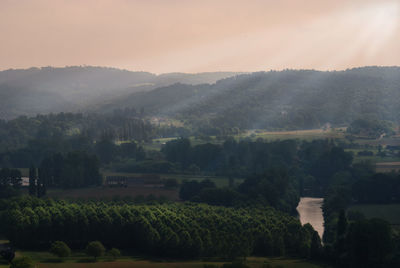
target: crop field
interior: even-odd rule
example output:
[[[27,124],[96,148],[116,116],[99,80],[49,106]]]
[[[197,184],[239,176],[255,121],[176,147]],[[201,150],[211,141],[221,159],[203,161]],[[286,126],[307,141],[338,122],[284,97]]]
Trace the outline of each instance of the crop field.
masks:
[[[48,196],[53,198],[68,199],[101,199],[110,200],[117,197],[122,198],[130,197],[131,198],[140,197],[138,196],[145,197],[152,196],[160,198],[164,197],[164,198],[175,201],[179,200],[179,188],[168,189],[160,186],[155,186],[143,184],[139,184],[126,187],[109,187],[105,186],[63,190],[64,189],[48,189]],[[229,178],[225,177],[178,174],[160,174],[160,180],[169,179],[176,179],[180,184],[185,180],[193,180],[200,181],[208,179],[215,183],[217,187],[225,187],[229,186]],[[139,177],[143,174],[137,173],[122,173],[107,171],[102,171],[103,176],[116,176]],[[234,184],[237,185],[243,182],[243,178],[234,178]]]
[[[177,139],[178,138],[175,137],[171,138],[163,138],[153,139],[151,143],[145,143],[141,144],[144,148],[146,150],[151,150],[160,151],[162,147],[166,142]]]
[[[390,137],[385,137],[378,139],[355,139],[354,142],[359,144],[362,145],[378,146],[379,145],[385,146],[388,145],[394,145],[392,146],[400,145],[400,136],[398,135]]]
[[[179,183],[182,183],[182,181],[187,180],[192,180],[201,181],[207,179],[213,182],[214,182],[217,187],[228,187],[229,185],[229,178],[227,177],[207,176],[203,176],[180,174],[167,174],[162,175],[162,179],[173,178],[177,179]],[[234,178],[234,184],[237,185],[243,182],[244,178]]]
[[[398,172],[400,169],[400,162],[385,162],[381,163],[376,163],[376,172],[389,172],[394,171]]]
[[[369,161],[372,163],[380,164],[381,163],[385,163],[396,162],[400,161],[400,157],[384,157],[373,155],[375,156],[360,156],[354,155],[354,163],[357,163],[365,161]],[[389,171],[391,171],[390,169]]]
[[[344,128],[337,128],[333,129],[326,130],[322,129],[301,130],[287,131],[265,131],[261,130],[249,131],[237,137],[242,138],[249,137],[253,139],[262,138],[269,141],[276,140],[281,139],[279,140],[292,139],[308,140],[319,139],[337,139],[344,138],[344,134],[345,130]]]
[[[379,151],[377,147],[376,146],[371,148],[357,149],[345,149],[346,152],[350,152],[353,153],[353,159],[354,163],[365,162],[363,161],[368,161],[377,165],[377,172],[390,172],[393,168],[389,167],[393,165],[395,166],[400,165],[400,163],[394,163],[396,162],[400,162],[400,157],[393,153],[389,155],[383,157],[378,155]],[[369,156],[362,156],[358,155],[358,153],[363,151],[368,151],[373,153],[373,155]],[[383,167],[386,166],[387,168]],[[382,167],[379,166],[382,165]]]
[[[255,140],[259,138],[262,138],[269,141],[279,140],[294,139],[305,140],[310,141],[316,139],[343,139],[345,136],[345,128],[336,128],[328,130],[318,129],[303,130],[283,131],[275,131],[257,130],[253,130],[247,131],[238,135],[232,136],[237,140],[248,138]],[[155,150],[159,151],[164,144],[169,141],[173,140],[178,138],[165,138],[153,139],[152,143],[147,143],[143,144],[144,148],[148,150]],[[201,139],[194,137],[189,138],[192,145],[197,145],[207,143],[220,144],[224,141],[218,139],[214,136],[211,136],[206,139]]]
[[[381,218],[389,222],[390,224],[398,226],[400,225],[400,204],[385,204],[381,205],[377,204],[368,204],[364,205],[359,205],[351,206],[348,210],[361,212],[363,214],[368,218]]]
[[[161,180],[168,179],[175,179],[180,183],[185,180],[192,180],[201,181],[207,179],[215,183],[217,187],[225,187],[229,186],[229,179],[228,177],[218,176],[206,176],[200,175],[180,174],[156,174],[159,175]],[[109,176],[118,176],[135,177],[139,177],[143,174],[137,173],[132,173],[114,172],[106,170],[102,170],[101,174],[102,173],[104,177]],[[239,184],[243,182],[243,178],[234,178],[234,185]]]

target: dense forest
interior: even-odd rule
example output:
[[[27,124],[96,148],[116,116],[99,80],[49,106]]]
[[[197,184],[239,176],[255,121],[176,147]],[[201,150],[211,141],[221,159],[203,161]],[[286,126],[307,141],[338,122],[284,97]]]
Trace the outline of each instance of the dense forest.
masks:
[[[223,79],[212,85],[185,85],[179,84],[156,89],[145,93],[141,93],[125,96],[114,104],[118,107],[137,107],[146,106],[148,115],[159,116],[169,116],[180,119],[198,128],[215,126],[245,129],[259,128],[264,129],[296,129],[317,128],[329,123],[335,125],[346,125],[359,118],[366,117],[374,119],[399,121],[399,105],[400,68],[367,67],[343,71],[325,72],[309,70],[293,70],[264,72],[240,75],[234,77]]]
[[[270,208],[261,207],[259,208],[235,209],[203,205],[183,204],[135,205],[124,203],[115,204],[111,203],[72,203],[26,198],[5,201],[1,202],[1,226],[13,244],[26,248],[47,248],[52,241],[60,240],[66,242],[71,246],[75,248],[83,247],[89,241],[98,240],[109,246],[135,249],[142,253],[150,253],[155,255],[184,258],[202,256],[220,256],[228,258],[243,257],[254,254],[262,256],[271,255],[279,256],[284,255],[300,256],[307,257],[311,254],[321,254],[321,245],[318,237],[310,226],[301,226],[297,219]]]
[[[324,200],[323,209],[325,224],[324,222],[325,229],[323,238],[325,245],[325,252],[328,258],[339,267],[397,267],[400,263],[400,236],[387,221],[377,218],[368,219],[361,213],[346,210],[352,205],[357,204],[384,204],[399,203],[400,199],[400,176],[397,174],[376,174],[371,168],[364,164],[354,167],[361,172],[358,174],[343,173],[335,178],[335,182],[331,184]]]
[[[383,204],[400,203],[400,176],[395,173],[376,173],[371,166],[366,163],[353,165],[352,172],[344,172],[336,174],[328,188],[325,196],[323,209],[325,216],[325,226],[324,241],[329,242],[333,242],[335,239],[336,226],[335,224],[341,211],[346,209],[352,204]],[[357,218],[361,215],[351,215]]]
[[[181,171],[192,172],[200,172],[207,174],[225,175],[231,177],[248,177],[247,187],[253,187],[259,190],[263,188],[259,183],[260,175],[269,178],[271,185],[263,185],[270,191],[273,184],[279,184],[278,188],[282,189],[281,193],[275,195],[282,197],[288,192],[295,192],[302,195],[307,194],[317,196],[322,196],[330,184],[335,174],[351,170],[352,158],[351,153],[346,152],[332,141],[326,140],[316,140],[311,142],[291,140],[269,142],[259,139],[255,141],[247,140],[237,141],[233,139],[228,139],[221,145],[208,143],[192,146],[188,139],[179,139],[166,143],[162,150],[167,160],[175,164]],[[271,199],[274,195],[273,191],[264,195]]]
[[[108,116],[93,114],[89,115],[65,113],[45,115],[39,115],[35,117],[20,117],[16,119],[8,121],[0,121],[0,165],[4,167],[29,167],[32,165],[38,166],[45,157],[48,157],[55,153],[65,153],[73,151],[87,151],[98,156],[104,163],[118,154],[123,154],[129,151],[132,157],[136,157],[143,158],[144,151],[134,142],[147,141],[156,135],[158,130],[147,121],[141,118],[139,113],[134,110],[130,110],[122,115],[121,112],[116,112]],[[114,141],[121,140],[128,142],[122,146],[116,146]]]
[[[33,116],[37,114],[80,111],[84,112],[93,111],[100,104],[106,104],[119,97],[138,92],[151,90],[161,86],[165,86],[177,83],[194,84],[213,83],[220,79],[232,76],[239,73],[220,72],[200,73],[196,74],[172,73],[157,75],[146,72],[135,72],[113,68],[82,66],[72,66],[63,68],[54,68],[50,67],[23,69],[12,69],[0,72],[0,119],[12,119],[20,115]]]
[[[144,107],[144,112],[147,117],[165,117],[177,119],[184,122],[186,126],[209,135],[219,134],[221,129],[252,129],[256,128],[269,129],[294,129],[317,128],[329,123],[335,125],[347,125],[358,118],[365,118],[398,122],[399,118],[399,103],[400,67],[369,67],[330,72],[323,72],[311,70],[292,70],[263,72],[246,74],[234,73],[168,74],[157,76],[153,74],[141,72],[131,72],[116,69],[93,67],[50,68],[0,71],[0,118],[9,119],[22,115],[34,116],[38,113],[82,111],[83,112],[111,113],[117,109],[133,108],[140,112]]]

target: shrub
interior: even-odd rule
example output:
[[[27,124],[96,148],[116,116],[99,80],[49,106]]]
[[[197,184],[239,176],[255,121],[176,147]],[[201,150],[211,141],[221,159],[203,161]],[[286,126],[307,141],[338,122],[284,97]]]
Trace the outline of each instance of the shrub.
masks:
[[[57,256],[61,258],[66,257],[68,257],[71,253],[71,251],[67,244],[62,241],[56,241],[51,245],[50,252],[50,253]]]
[[[120,258],[121,254],[120,251],[116,248],[112,248],[112,249],[108,251],[107,255],[111,256],[114,259],[112,260],[116,260],[119,256]]]
[[[14,260],[11,264],[10,268],[34,268],[34,265],[32,261],[29,257],[22,257]]]
[[[95,260],[97,260],[97,258],[104,255],[105,251],[105,249],[103,245],[100,241],[93,241],[89,243],[88,244],[86,248],[86,253],[89,257],[90,256],[94,257]]]

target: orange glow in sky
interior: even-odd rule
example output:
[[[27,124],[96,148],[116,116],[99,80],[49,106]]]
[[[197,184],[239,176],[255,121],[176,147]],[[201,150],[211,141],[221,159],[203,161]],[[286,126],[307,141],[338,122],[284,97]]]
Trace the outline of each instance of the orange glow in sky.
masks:
[[[84,65],[110,66],[132,70],[156,72],[251,71],[292,68],[298,69],[302,68],[327,70],[369,65],[400,65],[400,0],[175,0],[0,0],[0,69],[49,66]]]

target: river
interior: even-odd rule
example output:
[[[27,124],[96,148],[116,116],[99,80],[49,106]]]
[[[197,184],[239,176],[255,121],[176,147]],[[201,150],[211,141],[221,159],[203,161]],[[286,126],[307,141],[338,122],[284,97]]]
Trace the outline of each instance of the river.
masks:
[[[318,198],[302,197],[298,205],[297,210],[299,214],[301,224],[303,224],[310,223],[313,227],[318,233],[321,239],[324,231],[324,225],[323,227],[324,221],[323,217],[322,208],[323,198]]]

